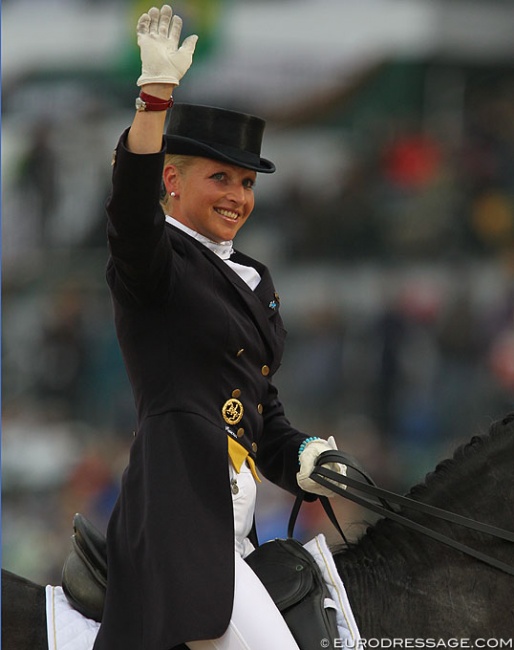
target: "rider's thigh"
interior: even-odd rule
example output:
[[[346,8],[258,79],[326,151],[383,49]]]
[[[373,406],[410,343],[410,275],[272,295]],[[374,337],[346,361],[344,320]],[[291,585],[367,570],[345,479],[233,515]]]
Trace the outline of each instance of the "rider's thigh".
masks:
[[[223,636],[217,639],[188,642],[189,650],[261,650],[266,649],[295,650],[299,649],[284,620],[265,588],[252,570],[236,552],[235,557],[235,571],[236,579],[233,611],[229,627]]]

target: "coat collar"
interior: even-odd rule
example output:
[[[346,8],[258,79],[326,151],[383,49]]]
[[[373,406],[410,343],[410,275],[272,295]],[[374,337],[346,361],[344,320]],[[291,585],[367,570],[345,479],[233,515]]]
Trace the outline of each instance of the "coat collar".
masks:
[[[186,232],[189,236],[198,241],[218,255],[221,259],[226,260],[230,258],[234,251],[232,240],[221,242],[215,242],[185,225],[169,215],[165,215],[166,222],[178,229]]]

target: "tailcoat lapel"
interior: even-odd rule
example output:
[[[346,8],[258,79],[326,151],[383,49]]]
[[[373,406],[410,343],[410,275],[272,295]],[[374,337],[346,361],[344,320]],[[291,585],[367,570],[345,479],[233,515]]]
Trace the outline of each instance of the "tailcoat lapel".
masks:
[[[202,243],[183,231],[170,224],[171,228],[192,243],[205,257],[230,283],[235,289],[259,330],[270,353],[270,366],[274,373],[279,366],[278,360],[282,356],[285,333],[278,312],[278,296],[274,290],[271,276],[266,266],[236,251],[230,259],[235,262],[254,267],[261,276],[261,280],[255,290],[251,289],[241,277],[215,253],[208,248]],[[278,320],[272,318],[277,315]]]
[[[227,279],[237,290],[244,303],[255,321],[270,351],[274,354],[276,349],[276,342],[274,330],[268,319],[274,315],[274,310],[268,306],[273,297],[273,287],[269,273],[264,266],[257,269],[261,276],[261,281],[254,292],[241,277],[213,252],[202,245],[204,255]],[[233,261],[237,261],[237,254],[232,257]]]

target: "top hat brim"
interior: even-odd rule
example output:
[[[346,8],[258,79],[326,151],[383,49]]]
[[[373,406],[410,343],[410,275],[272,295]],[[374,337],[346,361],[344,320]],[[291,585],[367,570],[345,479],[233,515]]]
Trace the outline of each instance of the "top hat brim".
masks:
[[[165,135],[167,153],[181,155],[186,155],[203,157],[218,160],[258,172],[265,173],[273,173],[276,169],[275,165],[270,161],[255,154],[230,147],[226,145],[217,144],[213,146],[205,142],[197,140],[185,136]]]

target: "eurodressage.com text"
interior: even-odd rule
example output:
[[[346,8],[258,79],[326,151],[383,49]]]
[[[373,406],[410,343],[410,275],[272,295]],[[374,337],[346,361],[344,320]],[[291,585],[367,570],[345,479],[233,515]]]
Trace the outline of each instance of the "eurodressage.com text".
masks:
[[[361,639],[357,641],[347,639],[337,638],[333,640],[333,647],[349,650],[382,649],[391,649],[398,648],[402,649],[437,648],[443,649],[445,648],[491,650],[498,650],[506,648],[514,648],[514,638],[506,639],[488,638],[490,639],[480,638],[476,639],[462,638],[439,639],[433,638],[403,638]],[[330,645],[327,639],[323,639],[320,644],[320,648],[328,648]]]

